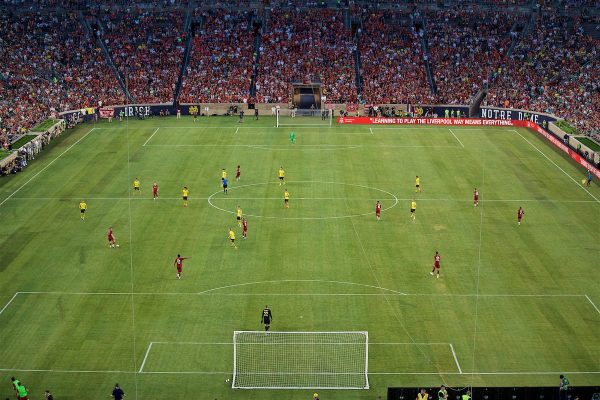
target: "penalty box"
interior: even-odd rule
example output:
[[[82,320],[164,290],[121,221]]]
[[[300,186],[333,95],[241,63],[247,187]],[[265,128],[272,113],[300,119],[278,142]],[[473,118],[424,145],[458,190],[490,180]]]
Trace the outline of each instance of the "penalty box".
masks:
[[[255,301],[259,312],[265,300],[273,307],[276,319],[275,330],[304,331],[307,323],[318,329],[364,329],[370,332],[369,355],[369,374],[433,373],[471,373],[475,297],[468,295],[406,295],[348,294],[338,293],[296,297],[289,293],[255,296],[251,293],[201,295],[193,293],[135,294],[135,337],[130,293],[87,293],[17,292],[0,311],[0,340],[6,345],[0,351],[1,369],[96,370],[154,373],[231,373],[233,356],[232,332],[241,328],[258,328],[258,315],[248,316],[239,306],[240,298],[247,295]],[[592,326],[600,321],[600,314],[586,295],[556,296],[481,295],[478,299],[479,304],[476,349],[476,372],[544,371],[549,370],[596,371],[600,345],[594,336]],[[386,297],[394,308],[400,308],[404,324],[417,343],[403,335],[400,325],[388,313]],[[327,311],[325,316],[315,321],[298,319],[294,311],[314,308]],[[347,317],[348,300],[356,310],[349,322]],[[381,319],[377,320],[366,310],[381,309]],[[451,315],[462,316],[462,320],[450,319],[439,318]],[[134,339],[136,343],[135,366],[133,359]],[[545,363],[538,366],[536,360]]]

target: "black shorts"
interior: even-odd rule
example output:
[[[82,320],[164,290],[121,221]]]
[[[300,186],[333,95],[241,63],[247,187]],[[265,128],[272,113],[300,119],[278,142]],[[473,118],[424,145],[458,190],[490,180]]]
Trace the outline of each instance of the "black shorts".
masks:
[[[234,238],[230,238],[230,240],[233,244],[235,240]]]
[[[263,322],[266,325],[270,325],[271,321],[270,322],[270,318],[265,318],[264,317]]]
[[[416,188],[419,188],[421,186],[417,184],[416,186],[415,184]]]
[[[84,209],[82,209],[80,210],[81,214],[84,214],[86,210]]]
[[[415,213],[416,209],[412,208],[411,209],[411,213]]]
[[[238,221],[242,219],[241,218],[240,216],[237,216],[237,219]]]
[[[284,177],[280,176],[279,178],[280,180],[284,180]]]
[[[223,188],[226,189],[227,189],[228,185],[227,184],[223,184]]]
[[[284,202],[287,203],[289,202],[289,199],[284,199]]]
[[[134,187],[134,190],[138,191],[141,189],[138,187]]]
[[[188,200],[188,196],[183,196],[183,200],[186,201]]]

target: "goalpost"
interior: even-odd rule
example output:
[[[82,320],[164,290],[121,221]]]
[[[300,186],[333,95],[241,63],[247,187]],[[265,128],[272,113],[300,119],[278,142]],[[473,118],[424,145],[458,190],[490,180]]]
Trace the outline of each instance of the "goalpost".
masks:
[[[235,331],[233,335],[234,354],[232,388],[247,389],[368,389],[368,331],[348,332],[278,332],[252,331]]]
[[[331,127],[333,119],[333,110],[325,109],[299,109],[296,108],[292,109],[277,109],[276,115],[277,119],[276,127],[289,126],[316,126]]]

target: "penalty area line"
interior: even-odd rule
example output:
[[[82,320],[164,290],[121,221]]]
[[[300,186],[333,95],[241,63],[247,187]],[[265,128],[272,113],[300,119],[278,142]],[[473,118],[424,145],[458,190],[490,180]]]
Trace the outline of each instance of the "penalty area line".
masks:
[[[449,129],[450,132],[459,143],[463,149],[465,148],[464,144],[462,142],[456,135],[453,131],[452,129]]]
[[[149,141],[153,138],[155,134],[159,131],[160,127],[158,128],[156,128],[156,129],[152,134],[144,143],[142,146],[145,147]]]
[[[600,310],[589,297],[586,293],[585,296],[585,297],[598,313],[599,314],[600,314]]]
[[[5,305],[0,311],[0,316],[8,307],[15,299],[20,293],[21,292],[16,292],[12,297]]]
[[[33,180],[43,172],[55,162],[91,133],[97,128],[92,128],[80,138],[47,164],[39,171],[35,174],[21,186],[13,192],[0,203],[0,207],[7,201],[13,197],[14,195],[20,191]]]

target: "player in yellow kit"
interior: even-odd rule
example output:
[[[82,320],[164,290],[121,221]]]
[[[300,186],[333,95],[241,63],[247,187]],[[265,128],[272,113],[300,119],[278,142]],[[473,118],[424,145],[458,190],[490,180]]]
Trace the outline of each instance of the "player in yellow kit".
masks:
[[[81,220],[85,220],[85,213],[87,209],[87,205],[85,201],[83,199],[79,204],[80,214],[81,216]]]
[[[188,202],[189,192],[188,188],[184,186],[182,190],[182,195],[184,208],[188,206]]]
[[[418,175],[417,175],[415,179],[415,192],[421,192],[420,181],[420,179]]]
[[[223,168],[221,173],[222,175],[222,181],[227,178],[227,172],[225,168]]]
[[[289,208],[289,203],[290,195],[286,188],[284,194],[284,208]]]
[[[140,182],[138,178],[137,178],[133,181],[133,185],[134,193],[140,191]]]
[[[238,205],[236,213],[237,223],[238,221],[238,226],[241,227],[242,223],[242,210],[239,205]]]
[[[414,221],[416,218],[416,201],[413,199],[411,203],[411,217]]]
[[[230,228],[229,229],[228,236],[232,247],[236,248],[237,250],[237,246],[235,244],[235,235],[234,231]]]
[[[280,166],[280,168],[278,172],[279,180],[279,184],[280,186],[284,184],[285,182],[284,180],[285,176],[285,172],[282,166]]]

